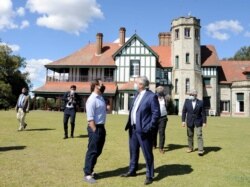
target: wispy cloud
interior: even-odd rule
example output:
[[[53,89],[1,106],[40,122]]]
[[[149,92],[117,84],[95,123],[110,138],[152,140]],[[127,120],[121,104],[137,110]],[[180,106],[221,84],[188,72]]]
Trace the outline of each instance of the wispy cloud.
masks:
[[[64,0],[57,1],[59,0],[28,0],[26,6],[32,13],[37,13],[41,16],[36,21],[37,25],[42,26],[49,28],[79,35],[79,33],[84,31],[88,28],[89,24],[93,19],[97,18],[101,19],[104,18],[103,14],[100,8],[100,5],[96,3],[96,0],[76,0],[72,1]]]
[[[246,37],[250,37],[250,32],[248,31],[246,31],[244,35]]]
[[[17,16],[22,17],[25,15],[25,9],[22,7],[17,8],[17,9],[15,12],[13,9],[13,5],[11,0],[1,0],[0,13],[0,30],[16,29],[23,28],[22,22],[20,26],[19,24],[15,22],[15,19]],[[27,27],[27,24],[26,25]]]
[[[26,68],[23,69],[23,72],[27,72],[29,73],[29,77],[33,85],[33,89],[34,89],[44,84],[46,77],[46,68],[43,66],[53,61],[49,60],[50,59],[31,59],[26,61],[27,63]]]
[[[224,20],[220,21],[217,21],[213,23],[211,23],[206,26],[205,27],[207,34],[213,38],[220,40],[228,40],[231,36],[232,33],[237,34],[241,33],[244,29],[241,25],[239,21],[237,20]]]

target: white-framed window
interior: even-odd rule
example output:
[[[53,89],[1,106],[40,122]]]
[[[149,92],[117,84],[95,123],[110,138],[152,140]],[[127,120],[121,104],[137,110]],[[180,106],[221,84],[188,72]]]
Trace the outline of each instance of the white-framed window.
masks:
[[[140,61],[138,60],[130,60],[130,76],[132,77],[136,77],[140,76]]]
[[[244,93],[237,93],[236,96],[236,112],[244,112]]]
[[[230,112],[230,101],[228,100],[224,101],[221,101],[221,111],[224,112]]]
[[[113,81],[113,77],[114,69],[112,68],[105,68],[104,71],[104,81],[107,82],[112,82]]]

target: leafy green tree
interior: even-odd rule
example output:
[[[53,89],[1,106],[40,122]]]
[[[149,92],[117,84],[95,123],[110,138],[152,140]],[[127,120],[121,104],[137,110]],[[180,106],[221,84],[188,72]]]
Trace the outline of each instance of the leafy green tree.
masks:
[[[31,85],[30,81],[28,78],[28,73],[22,73],[19,69],[25,68],[26,64],[25,59],[17,55],[13,55],[11,49],[6,45],[0,45],[0,99],[0,109],[6,109],[12,107],[14,107],[19,94],[21,93],[21,88],[25,87],[29,88]]]
[[[250,46],[246,47],[248,46],[245,46],[243,47],[235,53],[234,57],[228,59],[231,60],[250,60]]]

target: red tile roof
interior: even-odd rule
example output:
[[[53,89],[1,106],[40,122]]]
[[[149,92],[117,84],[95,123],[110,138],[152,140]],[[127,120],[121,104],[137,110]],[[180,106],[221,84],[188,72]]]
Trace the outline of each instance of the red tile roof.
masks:
[[[77,93],[85,94],[89,94],[90,92],[90,82],[47,82],[41,87],[40,87],[33,91],[33,92],[37,94],[40,93],[63,93],[69,90],[71,85],[76,85],[77,89],[76,90]],[[106,94],[115,94],[117,89],[117,87],[116,83],[110,82],[103,82],[106,88],[105,91]]]
[[[136,82],[129,82],[122,84],[118,85],[118,89],[119,91],[124,90],[124,91],[127,90],[134,90],[134,83]]]
[[[159,55],[159,62],[161,66],[166,68],[167,67],[172,67],[171,60],[171,47],[169,46],[154,46],[150,47]]]
[[[220,65],[219,62],[218,56],[216,50],[214,46],[210,45],[205,45],[207,46],[201,46],[201,62],[202,66],[218,66]]]
[[[61,67],[70,66],[115,66],[115,64],[114,60],[112,56],[121,46],[120,47],[118,43],[105,43],[102,48],[102,54],[100,55],[96,55],[96,45],[94,42],[93,44],[89,44],[79,50],[68,56],[50,63],[44,66],[48,67],[54,67],[63,66]]]
[[[242,74],[247,70],[248,71],[250,67],[250,61],[220,61],[220,64],[222,68],[224,75],[220,74],[220,83],[231,83],[234,81],[236,81],[247,80],[246,75]]]

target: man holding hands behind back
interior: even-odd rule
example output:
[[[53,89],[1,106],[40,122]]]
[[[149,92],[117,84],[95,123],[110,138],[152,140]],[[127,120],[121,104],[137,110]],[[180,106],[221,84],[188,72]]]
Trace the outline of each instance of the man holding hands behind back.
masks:
[[[195,90],[193,90],[190,94],[190,95],[189,99],[186,99],[183,107],[182,114],[182,127],[183,127],[187,126],[188,146],[187,153],[193,152],[194,150],[193,145],[194,129],[196,129],[198,144],[198,155],[201,156],[204,154],[203,142],[202,131],[202,127],[205,127],[206,125],[207,120],[204,107],[203,101],[197,99],[197,94],[199,93]]]
[[[153,148],[152,133],[156,125],[157,121],[160,116],[160,110],[159,103],[157,97],[153,92],[148,89],[149,85],[149,81],[147,77],[143,76],[138,78],[135,84],[135,88],[138,92],[135,97],[132,107],[130,109],[128,121],[126,125],[125,130],[129,130],[129,141],[130,161],[129,168],[128,172],[121,175],[121,177],[132,177],[137,175],[136,172],[138,168],[139,152],[139,148],[141,147],[146,163],[146,179],[144,183],[146,185],[153,183],[154,171],[154,159],[152,149]]]

